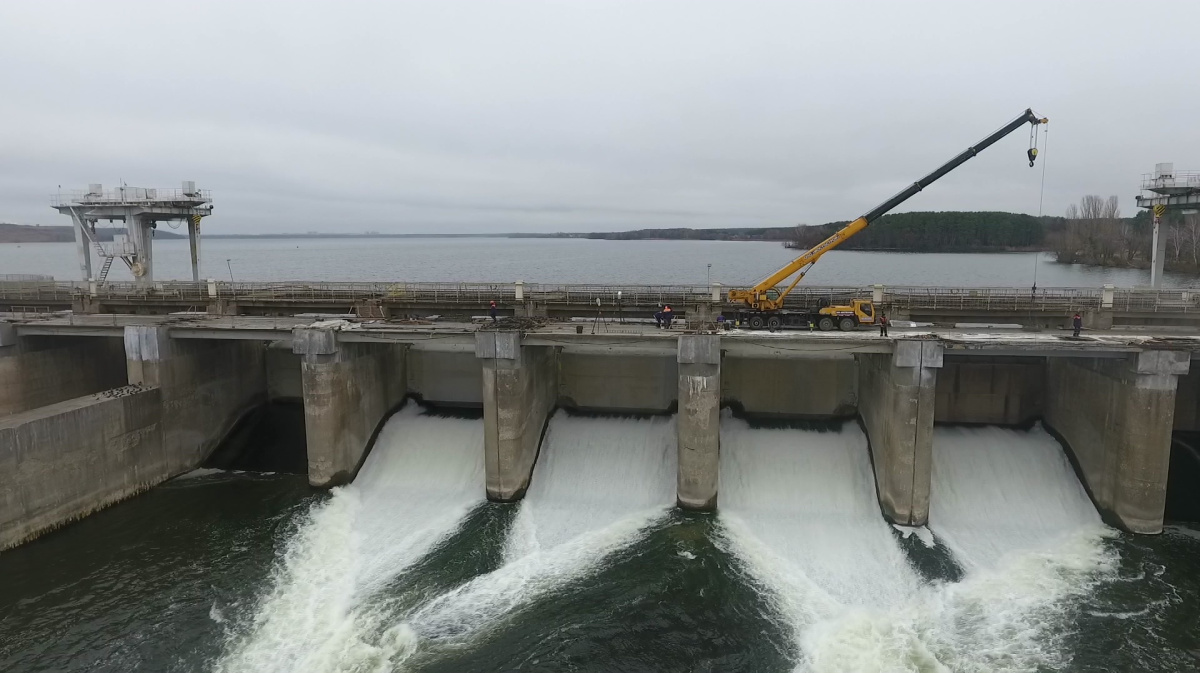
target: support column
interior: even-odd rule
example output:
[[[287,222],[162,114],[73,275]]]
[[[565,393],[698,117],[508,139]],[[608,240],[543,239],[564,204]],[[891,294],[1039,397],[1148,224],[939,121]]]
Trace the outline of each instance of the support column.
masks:
[[[1162,530],[1178,377],[1189,372],[1190,353],[1174,351],[1144,351],[1129,359],[1053,358],[1048,359],[1045,422],[1070,449],[1082,473],[1085,486],[1106,519],[1125,530],[1137,533],[1158,533]]]
[[[70,212],[74,226],[79,266],[82,276],[81,280],[85,282],[89,281],[92,277],[92,271],[90,242],[83,228],[87,222],[81,218],[73,207]]]
[[[151,223],[136,214],[135,209],[131,208],[127,210],[125,220],[128,240],[133,243],[136,252],[135,261],[141,264],[143,272],[141,276],[135,276],[135,282],[140,285],[147,286],[153,284],[153,246],[151,228]]]
[[[678,457],[677,501],[680,508],[696,510],[712,510],[716,508],[719,470],[719,427],[721,384],[720,370],[721,362],[720,337],[716,335],[680,335],[677,349],[678,379],[677,449]]]
[[[487,494],[489,499],[503,502],[520,500],[528,487],[544,430],[555,405],[557,394],[557,350],[552,347],[521,346],[519,331],[476,331],[475,354],[482,362],[482,393],[484,412],[484,440]]]
[[[403,403],[407,390],[405,366],[406,345],[396,344],[338,343],[337,331],[330,329],[298,328],[293,331],[293,352],[302,356],[301,371],[310,485],[324,488],[336,486],[353,481],[375,437],[390,413]]]
[[[931,481],[933,424],[935,408],[936,373],[942,366],[942,345],[934,340],[896,340],[893,354],[859,354],[859,411],[866,428],[874,465],[878,497],[885,517],[891,522],[906,525],[923,525],[927,522]]]
[[[188,233],[189,237],[192,278],[193,282],[200,283],[200,240],[199,221],[190,217],[187,220]]]
[[[161,416],[162,442],[168,476],[195,468],[217,447],[241,416],[266,400],[265,342],[228,340],[171,339],[168,328],[160,326],[126,326],[124,333],[128,383],[136,385],[161,389]]]
[[[1166,232],[1158,217],[1153,217],[1152,255],[1151,278],[1151,287],[1157,289],[1161,287],[1163,278],[1166,253]]]

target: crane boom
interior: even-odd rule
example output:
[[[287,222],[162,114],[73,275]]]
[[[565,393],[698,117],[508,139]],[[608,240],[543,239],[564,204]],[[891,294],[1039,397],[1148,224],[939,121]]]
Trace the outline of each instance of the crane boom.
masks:
[[[847,240],[867,227],[871,223],[996,142],[1027,123],[1035,126],[1048,122],[1048,118],[1039,118],[1030,108],[1022,114],[976,144],[968,148],[948,162],[858,218],[807,251],[749,290],[730,290],[728,297],[731,302],[742,302],[757,310],[774,310],[782,307],[786,296],[807,273],[802,271],[791,284],[775,298],[768,297],[768,292],[793,275],[818,261],[825,253],[836,248]],[[1030,149],[1030,166],[1036,154],[1036,149]]]

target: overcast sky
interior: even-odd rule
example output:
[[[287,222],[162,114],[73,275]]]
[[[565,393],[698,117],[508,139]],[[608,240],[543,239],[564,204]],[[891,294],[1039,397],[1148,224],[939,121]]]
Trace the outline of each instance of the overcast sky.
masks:
[[[1030,107],[1050,119],[1044,213],[1058,214],[1085,193],[1119,194],[1124,213],[1132,214],[1140,176],[1162,160],[1200,171],[1200,2],[695,2],[213,2],[77,3],[0,1],[0,222],[69,224],[47,206],[49,193],[92,183],[169,187],[187,178],[213,191],[215,210],[207,231],[224,233],[309,231],[468,232],[616,230],[647,227],[785,226],[854,218]],[[1025,164],[1028,131],[1020,130],[902,206],[900,210],[1007,210],[1037,214],[1041,169]]]

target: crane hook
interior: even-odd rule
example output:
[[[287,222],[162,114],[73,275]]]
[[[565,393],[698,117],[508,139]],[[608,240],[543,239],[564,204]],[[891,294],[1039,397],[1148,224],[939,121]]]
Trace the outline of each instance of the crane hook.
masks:
[[[1027,152],[1030,167],[1034,166],[1038,151],[1036,147],[1031,147]]]

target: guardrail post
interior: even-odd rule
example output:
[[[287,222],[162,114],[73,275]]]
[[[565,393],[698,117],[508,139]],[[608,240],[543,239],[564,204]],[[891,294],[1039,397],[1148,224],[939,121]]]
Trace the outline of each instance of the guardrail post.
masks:
[[[713,302],[721,302],[721,283],[711,283],[711,298]]]
[[[524,297],[524,285],[523,281],[517,280],[514,285],[514,296],[516,301],[523,301]]]
[[[207,293],[210,298],[216,298],[218,295],[217,288],[217,284],[215,279],[209,278],[207,281]]]
[[[872,300],[874,304],[881,305],[884,300],[884,285],[880,284],[874,284],[872,287]]]
[[[1103,285],[1101,300],[1101,308],[1108,309],[1112,309],[1114,305],[1114,285],[1110,284]]]

